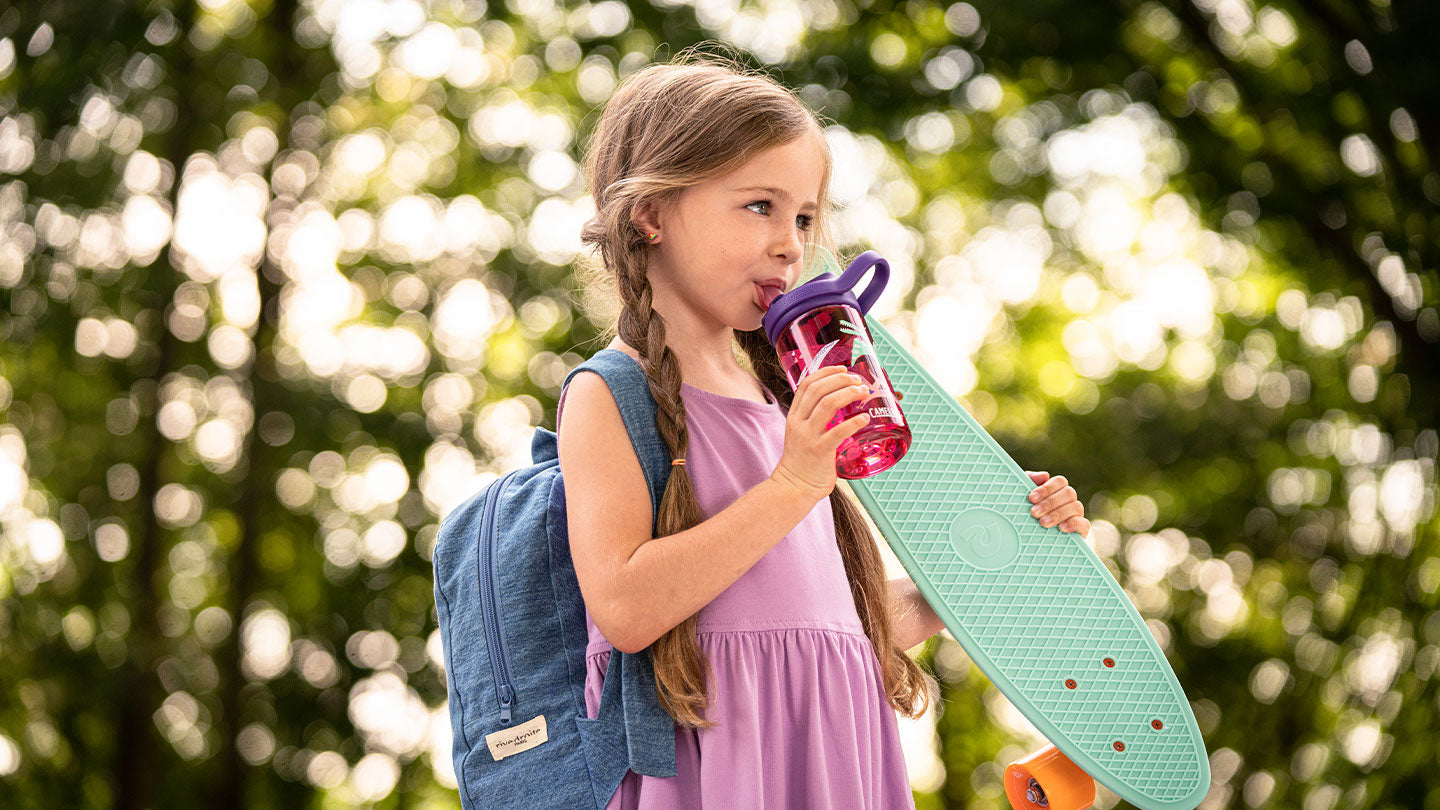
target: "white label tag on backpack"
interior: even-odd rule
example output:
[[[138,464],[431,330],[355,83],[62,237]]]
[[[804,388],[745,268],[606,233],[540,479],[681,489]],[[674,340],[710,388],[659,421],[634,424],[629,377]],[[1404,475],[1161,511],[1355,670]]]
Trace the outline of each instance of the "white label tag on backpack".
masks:
[[[547,725],[544,715],[540,715],[533,719],[513,728],[492,733],[484,737],[494,760],[498,761],[506,757],[538,746],[548,741]]]

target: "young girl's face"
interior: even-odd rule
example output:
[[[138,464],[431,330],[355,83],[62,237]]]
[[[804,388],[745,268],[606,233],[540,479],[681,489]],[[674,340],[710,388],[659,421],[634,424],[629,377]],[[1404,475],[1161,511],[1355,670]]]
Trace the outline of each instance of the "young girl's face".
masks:
[[[825,169],[819,145],[809,136],[763,151],[735,171],[687,189],[673,205],[654,219],[649,209],[637,213],[637,221],[647,234],[658,232],[661,237],[651,249],[650,276],[656,299],[693,315],[701,328],[723,325],[746,332],[760,327],[768,298],[760,288],[762,283],[777,284],[786,291],[799,280],[803,247],[815,223],[819,193]]]

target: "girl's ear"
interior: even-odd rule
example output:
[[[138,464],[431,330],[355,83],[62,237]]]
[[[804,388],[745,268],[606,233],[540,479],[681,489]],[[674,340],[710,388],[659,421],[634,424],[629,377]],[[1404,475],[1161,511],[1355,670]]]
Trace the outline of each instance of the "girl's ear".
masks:
[[[657,213],[657,208],[653,203],[645,202],[636,205],[632,211],[632,221],[641,232],[643,236],[660,232],[660,225]]]

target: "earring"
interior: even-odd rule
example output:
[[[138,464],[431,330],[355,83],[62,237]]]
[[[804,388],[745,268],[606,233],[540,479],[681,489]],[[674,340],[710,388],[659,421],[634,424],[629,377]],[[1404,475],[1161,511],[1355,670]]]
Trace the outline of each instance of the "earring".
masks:
[[[658,239],[659,235],[658,233],[650,233],[647,237],[650,242],[654,243]]]

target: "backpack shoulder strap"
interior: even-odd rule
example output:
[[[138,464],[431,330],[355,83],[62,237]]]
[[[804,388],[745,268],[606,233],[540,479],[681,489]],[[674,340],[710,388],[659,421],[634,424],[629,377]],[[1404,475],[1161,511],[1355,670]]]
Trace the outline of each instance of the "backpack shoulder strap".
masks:
[[[652,396],[643,370],[634,358],[623,352],[609,348],[601,350],[567,374],[562,390],[577,373],[586,370],[596,372],[605,379],[618,406],[628,434],[639,460],[651,493],[652,509],[652,532],[658,517],[658,506],[662,499],[670,471],[671,455],[656,427],[657,406]]]
[[[606,672],[599,712],[599,727],[588,733],[596,746],[619,756],[629,769],[649,776],[670,777],[676,775],[674,721],[658,701],[651,650],[631,654],[614,650]],[[657,407],[642,368],[628,353],[606,348],[567,373],[561,391],[580,370],[591,370],[603,377],[613,395],[651,491],[652,511],[652,537],[658,517],[658,510],[670,472],[671,455],[656,426]],[[539,428],[531,448],[536,460],[556,454],[556,434]],[[601,791],[604,798],[613,793],[625,768],[619,769]]]

